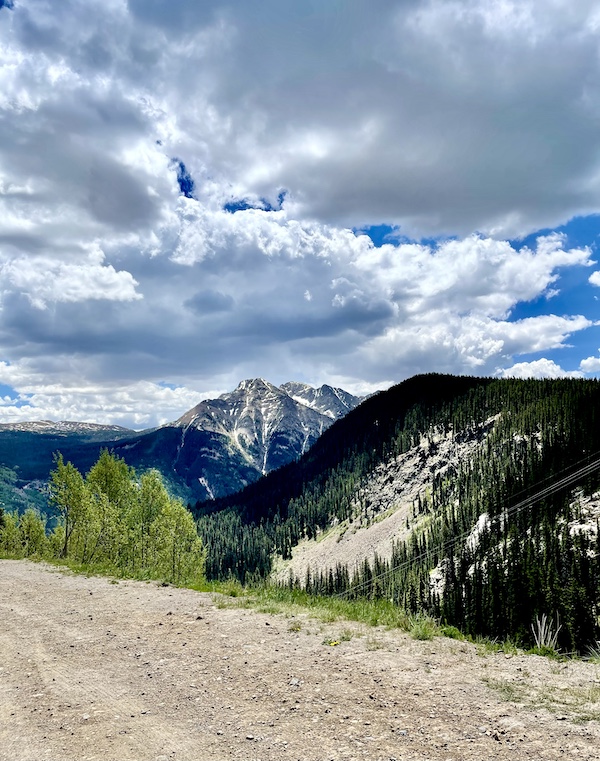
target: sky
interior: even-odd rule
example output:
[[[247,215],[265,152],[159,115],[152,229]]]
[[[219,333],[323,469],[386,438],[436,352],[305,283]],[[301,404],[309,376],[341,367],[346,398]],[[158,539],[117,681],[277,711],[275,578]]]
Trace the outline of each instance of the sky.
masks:
[[[600,1],[582,0],[357,0],[0,0],[0,422],[45,419],[114,423],[139,429],[174,420],[201,400],[232,389],[244,378],[333,384],[362,395],[422,372],[525,377],[600,376]]]

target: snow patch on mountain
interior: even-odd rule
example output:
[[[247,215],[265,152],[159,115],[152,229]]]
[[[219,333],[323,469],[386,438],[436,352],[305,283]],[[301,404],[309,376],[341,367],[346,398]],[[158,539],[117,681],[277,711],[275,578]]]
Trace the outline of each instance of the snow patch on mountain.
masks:
[[[337,420],[355,407],[362,401],[362,397],[357,397],[339,388],[335,388],[325,384],[317,388],[298,382],[286,382],[280,388],[286,392],[297,402],[317,411],[333,420]]]
[[[174,422],[162,428],[182,428],[182,435],[177,455],[178,457],[184,445],[186,435],[190,429],[212,433],[223,439],[225,449],[237,452],[246,463],[263,475],[301,456],[331,424],[355,407],[362,400],[342,390],[326,386],[317,389],[302,383],[291,382],[278,387],[261,378],[242,380],[235,390],[224,394],[216,399],[203,401]]]

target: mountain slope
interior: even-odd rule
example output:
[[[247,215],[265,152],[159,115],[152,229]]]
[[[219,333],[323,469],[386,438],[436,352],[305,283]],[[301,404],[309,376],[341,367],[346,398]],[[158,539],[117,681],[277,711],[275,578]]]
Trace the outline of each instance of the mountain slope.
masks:
[[[334,399],[345,398],[346,402],[336,407],[330,402],[326,414],[293,397],[284,390],[260,378],[242,381],[235,390],[216,399],[203,401],[174,422],[115,445],[113,450],[136,468],[157,467],[180,493],[195,498],[213,499],[238,491],[261,476],[301,456],[338,417],[361,400],[339,389],[330,389]],[[305,386],[304,394],[315,392],[316,398],[325,398],[329,393]]]
[[[69,452],[77,450],[91,444],[95,449],[98,445],[111,446],[120,439],[135,435],[135,431],[118,426],[68,421],[33,421],[31,422],[0,424],[0,464],[12,469],[17,468],[21,479],[28,481],[39,479],[46,480],[53,461],[53,453],[59,450]]]
[[[203,401],[174,422],[147,431],[137,432],[112,426],[44,421],[0,426],[0,463],[11,469],[18,468],[21,481],[46,480],[53,463],[53,452],[60,451],[82,471],[87,471],[97,459],[100,449],[108,448],[138,470],[156,468],[162,473],[173,492],[187,500],[210,499],[232,493],[257,480],[262,475],[301,456],[333,422],[362,400],[342,390],[326,386],[316,389],[304,384],[286,384],[294,387],[296,397],[260,378],[241,382],[235,390],[216,399]]]
[[[64,451],[66,460],[89,448],[96,454],[99,446],[112,447],[120,439],[133,435],[135,431],[118,426],[68,421],[46,421],[40,421],[0,424],[0,504],[22,513],[30,505],[45,513],[49,519],[49,529],[55,526],[56,513],[47,504],[46,482],[54,461],[54,452]],[[90,458],[88,467],[94,462]]]
[[[171,425],[183,429],[181,448],[185,443],[185,435],[191,428],[220,434],[228,438],[233,449],[237,449],[252,466],[264,474],[290,461],[290,451],[297,457],[308,449],[331,422],[347,412],[351,407],[337,408],[326,412],[296,397],[262,379],[255,379],[241,382],[234,392],[222,395],[219,399],[202,402]],[[320,390],[305,387],[305,396],[311,392],[318,399]],[[359,401],[353,397],[354,407]],[[337,399],[332,390],[332,396]]]
[[[414,611],[425,610],[472,633],[532,642],[530,625],[536,616],[560,614],[562,647],[580,650],[599,636],[600,592],[599,470],[600,466],[600,384],[595,381],[563,380],[541,381],[498,380],[431,375],[414,378],[374,397],[333,425],[304,457],[231,498],[197,506],[200,530],[209,548],[208,572],[216,577],[236,573],[241,579],[270,574],[275,558],[280,574],[314,592],[391,597]],[[588,462],[593,462],[588,471],[560,489],[547,491],[541,500],[527,498]]]

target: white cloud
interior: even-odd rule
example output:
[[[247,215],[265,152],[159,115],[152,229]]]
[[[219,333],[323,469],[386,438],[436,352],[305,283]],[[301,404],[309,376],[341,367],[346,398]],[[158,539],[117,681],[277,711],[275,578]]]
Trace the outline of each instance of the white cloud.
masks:
[[[600,357],[591,356],[584,359],[580,361],[580,368],[583,372],[588,373],[595,373],[600,372]]]
[[[547,292],[550,285],[558,279],[558,267],[589,264],[590,251],[586,249],[565,249],[565,237],[555,234],[538,238],[536,251],[525,248],[517,251],[504,241],[472,236],[462,240],[445,242],[436,247],[417,245],[384,246],[378,250],[362,252],[357,263],[360,268],[372,271],[372,276],[378,278],[381,285],[387,284],[395,289],[406,288],[413,298],[410,310],[427,312],[442,305],[462,314],[472,310],[493,317],[505,317],[517,302],[531,300]]]
[[[5,397],[0,402],[0,415],[3,422],[15,422],[35,419],[68,420],[117,424],[140,429],[172,421],[205,398],[218,396],[223,390],[208,390],[203,394],[185,387],[171,388],[163,384],[141,381],[121,385],[80,381],[48,383],[43,373],[37,372],[28,362],[24,361],[13,366],[0,361],[0,383],[19,388],[18,398]]]
[[[242,376],[263,375],[278,383],[294,377],[317,383],[341,378],[350,389],[373,388],[424,370],[492,373],[525,354],[559,349],[593,324],[576,301],[568,314],[552,314],[551,300],[537,316],[515,320],[516,306],[560,295],[563,269],[592,265],[591,253],[552,233],[520,251],[503,240],[600,209],[598,10],[597,3],[426,0],[380,1],[376,14],[368,2],[300,5],[292,11],[276,2],[132,0],[20,0],[12,10],[0,9],[0,357],[13,363],[5,381],[28,399],[36,415],[121,420],[114,389],[128,389],[119,399],[127,419],[143,425],[181,414],[197,393],[234,387]],[[378,223],[399,225],[398,234],[456,235],[438,244],[400,242],[379,247],[349,229]],[[194,182],[194,199],[181,195],[176,170],[181,160]],[[241,200],[261,207],[228,214],[224,205]],[[26,414],[10,403],[1,415]],[[183,390],[163,389],[161,379]],[[600,286],[596,271],[588,282]]]
[[[260,11],[239,0],[198,4],[179,0],[177,12],[167,0],[145,3],[65,1],[50,14],[43,0],[24,0],[11,12],[3,11],[5,50],[1,84],[14,119],[26,126],[35,115],[40,125],[23,144],[38,142],[43,129],[49,138],[38,160],[33,152],[25,163],[32,172],[50,162],[54,131],[91,138],[84,147],[101,155],[98,175],[116,197],[107,208],[88,202],[90,214],[123,225],[118,206],[125,190],[137,200],[131,222],[147,220],[153,205],[122,160],[126,144],[152,145],[160,137],[167,158],[182,154],[195,175],[203,170],[223,189],[273,198],[282,187],[291,192],[298,214],[345,226],[381,222],[402,224],[404,230],[468,234],[475,229],[503,235],[533,231],[598,206],[600,164],[594,160],[598,105],[595,2],[545,4],[533,2],[381,2],[376,13],[363,1],[341,10],[333,4],[291,14],[272,0],[263,1]],[[61,144],[55,158],[77,157],[54,182],[64,186],[72,180],[83,183],[84,154],[74,142]],[[112,157],[124,173],[109,172]],[[145,181],[153,186],[157,177],[151,170]],[[137,172],[146,169],[132,152]]]
[[[579,371],[566,371],[553,361],[542,357],[541,359],[530,362],[517,363],[512,366],[501,371],[500,376],[507,378],[534,378],[538,379],[547,378],[579,378],[583,377],[583,373]]]
[[[131,301],[143,298],[136,290],[137,282],[129,272],[117,272],[112,265],[103,265],[104,254],[96,247],[91,250],[79,263],[60,262],[44,256],[15,257],[0,264],[0,288],[5,291],[13,290],[26,295],[36,308],[45,309],[49,303],[68,302],[80,302],[91,300]]]
[[[427,357],[427,369],[451,372],[474,372],[478,374],[492,374],[498,366],[510,362],[512,356],[565,347],[565,341],[574,333],[592,326],[592,322],[583,317],[564,318],[552,315],[529,318],[515,322],[493,320],[486,316],[473,314],[462,317],[447,311],[422,316],[410,323],[390,328],[364,347],[365,361],[390,375],[397,368],[402,368],[404,377],[417,372],[423,365],[423,359]]]
[[[208,198],[207,204],[181,197],[171,219],[156,230],[153,246],[160,253],[143,260],[133,250],[122,258],[129,271],[112,271],[107,282],[75,278],[71,289],[64,287],[64,269],[10,271],[15,290],[26,289],[30,302],[53,303],[52,323],[36,321],[23,305],[6,295],[6,320],[16,347],[20,336],[38,343],[32,354],[75,352],[67,367],[45,360],[44,375],[57,374],[68,388],[81,373],[111,387],[111,377],[128,386],[137,377],[164,378],[188,388],[231,388],[242,376],[263,375],[278,383],[302,375],[309,382],[331,382],[332,377],[343,377],[351,390],[386,384],[423,370],[492,373],[517,355],[563,347],[570,336],[593,325],[587,317],[546,315],[515,321],[509,315],[515,304],[545,295],[556,282],[562,267],[588,266],[591,253],[586,249],[569,249],[560,235],[540,238],[535,248],[518,250],[504,242],[477,236],[432,245],[400,244],[375,248],[369,238],[320,223],[290,219],[287,211],[246,210],[231,214],[222,210]],[[114,299],[110,310],[91,307],[92,295]],[[86,311],[74,312],[67,299],[87,298]],[[90,272],[106,270],[100,251]]]

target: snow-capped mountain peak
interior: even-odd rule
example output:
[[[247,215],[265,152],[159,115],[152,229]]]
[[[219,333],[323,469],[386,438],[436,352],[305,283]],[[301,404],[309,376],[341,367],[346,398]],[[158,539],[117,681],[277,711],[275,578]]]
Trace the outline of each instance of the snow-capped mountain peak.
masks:
[[[340,388],[335,388],[325,384],[318,388],[313,387],[303,383],[295,382],[288,382],[280,386],[295,400],[329,417],[333,420],[337,420],[359,404],[362,398],[355,396]]]
[[[221,447],[240,458],[249,468],[264,474],[302,455],[331,424],[358,404],[361,400],[342,390],[326,386],[316,389],[306,384],[291,382],[278,387],[262,378],[243,380],[234,391],[223,394],[216,399],[204,400],[173,423],[162,428],[182,428],[178,457],[189,443],[192,431],[212,435],[211,446],[215,447],[216,439],[222,442]],[[220,489],[210,474],[209,459],[200,477],[202,485],[213,493],[219,493]]]

